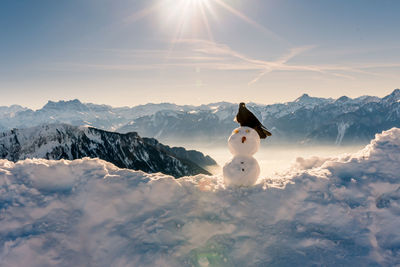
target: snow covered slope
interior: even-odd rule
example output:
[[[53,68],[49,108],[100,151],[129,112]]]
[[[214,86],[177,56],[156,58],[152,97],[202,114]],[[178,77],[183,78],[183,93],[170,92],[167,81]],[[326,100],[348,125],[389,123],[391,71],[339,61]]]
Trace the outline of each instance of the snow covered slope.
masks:
[[[88,158],[71,161],[27,160],[16,163],[0,159],[0,266],[300,266],[388,266],[400,265],[400,133],[400,129],[395,128],[378,135],[367,147],[357,153],[328,159],[315,158],[298,160],[296,166],[279,176],[260,180],[258,185],[250,188],[224,188],[220,178],[201,175],[176,179],[160,174],[151,174],[119,168],[102,160]]]
[[[216,162],[208,156],[205,156],[201,153],[197,151],[187,151],[182,148],[171,148],[161,144],[156,139],[142,138],[135,132],[124,134],[109,132],[90,127],[81,127],[64,124],[50,124],[24,129],[16,129],[6,132],[0,133],[0,158],[16,161],[28,158],[61,159],[77,159],[85,157],[98,158],[105,160],[114,164],[119,167],[145,171],[150,173],[161,172],[178,177],[203,173],[204,174],[210,174],[205,168],[215,166]]]

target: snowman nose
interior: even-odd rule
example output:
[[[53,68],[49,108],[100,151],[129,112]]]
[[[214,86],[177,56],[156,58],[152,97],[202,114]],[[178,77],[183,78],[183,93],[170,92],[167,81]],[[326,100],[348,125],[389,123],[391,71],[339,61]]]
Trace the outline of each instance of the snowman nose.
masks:
[[[242,142],[243,144],[246,140],[246,137],[244,135],[242,138]]]

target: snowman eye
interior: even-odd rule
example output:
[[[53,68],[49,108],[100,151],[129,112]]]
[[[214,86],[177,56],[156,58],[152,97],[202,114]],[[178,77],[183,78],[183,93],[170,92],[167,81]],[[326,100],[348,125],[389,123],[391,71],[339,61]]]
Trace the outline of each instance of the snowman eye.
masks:
[[[240,130],[236,129],[234,131],[235,134],[239,133],[239,131]]]
[[[250,132],[247,128],[246,131],[246,133],[249,133]]]

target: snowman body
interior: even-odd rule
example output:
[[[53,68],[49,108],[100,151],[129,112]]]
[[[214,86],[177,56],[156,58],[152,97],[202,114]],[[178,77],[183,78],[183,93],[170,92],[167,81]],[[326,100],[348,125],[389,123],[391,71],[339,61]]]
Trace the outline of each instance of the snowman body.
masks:
[[[228,146],[230,151],[233,155],[232,159],[224,165],[223,170],[224,181],[227,186],[249,186],[254,185],[257,180],[260,173],[260,168],[258,162],[253,156],[258,150],[260,146],[260,139],[258,133],[254,129],[247,127],[239,127],[233,131],[228,141]]]

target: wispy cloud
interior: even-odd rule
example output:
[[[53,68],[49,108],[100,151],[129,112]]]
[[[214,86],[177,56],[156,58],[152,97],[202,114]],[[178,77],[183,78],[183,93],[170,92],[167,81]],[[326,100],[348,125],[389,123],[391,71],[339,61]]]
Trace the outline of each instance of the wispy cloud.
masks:
[[[113,61],[119,63],[111,64],[109,61],[105,63],[63,63],[52,66],[61,69],[67,69],[82,70],[86,69],[90,70],[133,71],[172,68],[186,68],[191,67],[212,70],[237,71],[254,71],[259,73],[249,80],[248,85],[256,83],[267,74],[276,71],[284,71],[297,72],[301,71],[312,72],[348,79],[354,79],[354,74],[375,75],[381,75],[371,69],[388,68],[396,68],[400,67],[400,63],[383,63],[343,65],[331,64],[307,64],[291,63],[294,58],[305,53],[309,52],[316,47],[312,45],[292,48],[275,60],[265,60],[248,56],[233,49],[227,45],[208,40],[198,39],[181,39],[174,42],[175,49],[171,51],[167,50],[131,50],[111,49],[97,50],[96,53],[112,54]],[[137,61],[133,65],[131,61]]]

